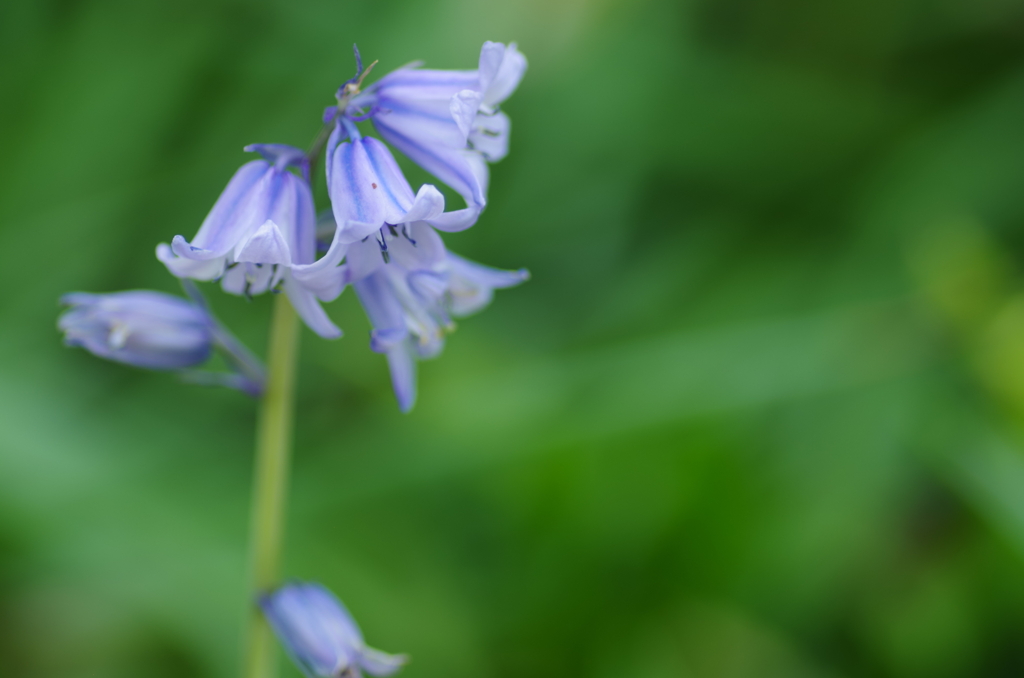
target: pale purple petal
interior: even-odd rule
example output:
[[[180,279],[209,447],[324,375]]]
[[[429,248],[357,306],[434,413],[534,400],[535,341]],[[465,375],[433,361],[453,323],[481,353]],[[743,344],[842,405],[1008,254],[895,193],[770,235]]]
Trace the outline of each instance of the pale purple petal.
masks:
[[[291,265],[292,259],[288,244],[283,233],[275,222],[269,219],[249,236],[239,243],[237,252],[235,256],[236,261],[264,264],[274,264]]]
[[[320,304],[314,291],[307,288],[294,279],[286,279],[283,288],[295,310],[309,328],[320,336],[326,339],[335,339],[342,336],[342,331],[333,323]]]
[[[304,280],[318,276],[331,269],[338,266],[345,257],[350,245],[346,241],[348,236],[340,229],[336,229],[333,240],[324,256],[310,264],[301,265],[297,264],[292,266],[292,270],[296,277]]]
[[[202,281],[214,280],[223,275],[225,266],[225,257],[221,257],[207,260],[195,260],[177,256],[169,245],[162,243],[156,247],[156,256],[168,269],[173,275],[179,278],[189,278]],[[175,236],[175,239],[185,240],[180,236]]]
[[[407,341],[408,337],[408,332],[405,328],[394,328],[379,330],[375,329],[371,330],[370,339],[370,344],[371,350],[377,353],[386,353]]]
[[[494,288],[475,285],[468,285],[454,277],[449,289],[450,295],[449,307],[453,316],[462,317],[478,312],[490,304],[494,295]]]
[[[401,306],[405,326],[416,339],[416,348],[420,355],[435,354],[443,344],[444,334],[443,324],[447,324],[446,317],[438,305],[412,289],[409,284],[408,273],[405,269],[394,265],[384,266],[378,277],[386,278],[389,290]],[[429,349],[424,354],[424,348],[428,345],[434,347]]]
[[[486,42],[482,48],[480,60],[480,87],[483,93],[483,105],[492,108],[498,105],[506,99],[514,92],[526,71],[527,65],[525,57],[519,52],[515,43],[511,43],[506,47],[500,43]]]
[[[363,279],[373,274],[381,267],[385,265],[380,248],[375,238],[368,238],[362,241],[354,243],[349,247],[346,257],[346,265],[348,280],[353,283]]]
[[[334,128],[329,136],[325,149],[325,169],[327,184],[328,188],[332,185],[333,155],[337,147],[344,137],[346,133],[339,121],[335,123]]]
[[[225,270],[220,280],[222,289],[227,293],[240,296],[245,295],[246,290],[250,283],[247,280],[245,266],[236,264]]]
[[[391,153],[384,144],[373,138],[363,138],[363,143],[370,161],[380,182],[379,186],[387,200],[387,208],[385,214],[384,223],[396,225],[423,219],[429,219],[439,216],[444,210],[444,196],[432,185],[423,185],[415,196],[405,177]]]
[[[193,239],[185,248],[174,246],[175,254],[194,259],[208,259],[224,255],[252,228],[259,226],[265,219],[267,209],[266,184],[272,171],[271,167],[266,161],[256,160],[245,164],[236,173],[220,196]]]
[[[327,268],[311,272],[307,269],[296,271],[294,267],[290,272],[290,277],[303,287],[313,292],[318,299],[325,302],[333,301],[341,294],[344,288],[350,281],[348,275],[348,269],[343,266]]]
[[[364,144],[360,142],[342,142],[335,150],[332,157],[332,173],[329,191],[336,221],[338,225],[336,240],[345,244],[361,240],[380,228],[385,223],[388,207],[388,201],[378,176],[371,163]]]
[[[459,70],[425,69],[410,65],[389,73],[371,87],[370,91],[378,93],[386,92],[398,98],[423,101],[432,100],[447,103],[454,94],[466,89],[479,90],[479,78],[477,70]]]
[[[449,252],[448,261],[450,302],[451,312],[457,316],[464,316],[476,312],[489,304],[493,297],[493,290],[515,286],[529,279],[529,273],[523,269],[516,271],[503,270],[489,267],[468,260]]]
[[[275,192],[267,218],[277,223],[286,239],[292,259],[289,263],[308,264],[315,260],[315,240],[316,216],[313,198],[308,182],[289,172],[279,172],[275,178]]]
[[[415,403],[417,391],[416,386],[416,363],[411,351],[408,347],[408,342],[404,342],[386,353],[393,388],[400,410],[404,413],[409,412]]]
[[[432,226],[442,231],[449,232],[459,232],[467,229],[473,226],[478,220],[479,216],[482,211],[482,207],[476,206],[472,206],[463,209],[444,213],[432,219],[426,220]]]
[[[345,606],[334,594],[319,584],[306,584],[302,586],[305,599],[306,612],[318,619],[320,624],[324,629],[337,643],[352,647],[361,648],[364,643],[362,634],[358,626]]]
[[[433,227],[446,232],[457,232],[467,229],[475,224],[485,205],[481,204],[475,205],[470,203],[468,207],[462,210],[447,212],[427,221]],[[476,188],[482,195],[486,195],[489,182],[489,169],[482,155],[470,150],[463,150],[455,152],[460,156],[460,161],[465,169],[473,175]]]
[[[394,263],[409,270],[432,270],[444,265],[447,258],[447,250],[439,234],[425,222],[416,222],[405,227],[409,237],[402,235],[389,239],[389,252]]]
[[[471,90],[463,90],[450,99],[450,112],[457,126],[463,137],[463,145],[471,132],[482,100],[481,93]]]
[[[515,286],[529,279],[531,274],[525,269],[514,270],[498,269],[474,262],[449,251],[448,256],[448,267],[452,274],[468,280],[476,284],[500,289]]]
[[[473,223],[486,204],[486,170],[473,163],[472,152],[464,149],[465,139],[450,115],[445,125],[457,140],[449,143],[437,141],[436,136],[431,134],[431,127],[441,126],[427,124],[420,118],[392,111],[374,117],[374,125],[386,140],[411,159],[453,189],[467,201],[467,209],[444,214],[440,218],[441,222],[460,222],[473,217],[469,224],[458,229],[466,228]]]
[[[374,194],[384,200],[385,208],[384,222],[396,224],[403,221],[400,215],[405,213],[413,202],[414,196],[412,189],[391,153],[383,143],[371,137],[366,137],[355,143],[361,145],[372,168],[377,186],[374,190]]]
[[[408,658],[404,655],[396,655],[390,654],[368,647],[364,647],[358,659],[359,665],[370,674],[381,678],[392,675],[408,662]]]
[[[448,290],[448,276],[430,271],[413,271],[407,276],[408,284],[411,290],[426,303],[436,303],[440,301]]]
[[[372,326],[376,331],[397,330],[406,331],[404,316],[401,305],[388,284],[386,277],[382,273],[378,273],[353,283],[353,286]]]
[[[461,148],[465,142],[465,134],[460,130],[452,111],[453,104],[452,100],[460,90],[442,99],[425,99],[412,96],[402,96],[391,90],[381,90],[373,118],[375,122],[383,122],[388,127],[400,132],[415,134],[425,145]]]
[[[402,224],[420,221],[428,221],[439,218],[444,214],[444,196],[434,185],[424,184],[420,188],[415,197],[414,201],[405,214],[399,216],[400,221],[394,222],[388,221],[387,223]]]
[[[171,249],[176,256],[194,261],[206,262],[218,260],[226,256],[227,252],[219,252],[215,250],[202,248],[191,244],[182,235],[176,235],[172,238]],[[236,240],[228,250],[232,249],[237,242]],[[243,236],[248,231],[242,231]]]
[[[482,154],[488,162],[496,162],[501,160],[508,154],[508,143],[510,128],[510,120],[507,115],[502,112],[498,112],[491,114],[479,114],[475,119],[475,125],[467,140],[473,149]]]
[[[492,81],[494,81],[500,69],[505,56],[506,48],[505,44],[489,41],[485,41],[481,49],[479,57],[478,66],[479,82],[478,86],[482,94],[485,93],[490,89]]]
[[[240,262],[229,267],[220,280],[222,289],[227,293],[246,296],[254,296],[264,293],[279,281],[282,268],[269,264],[260,264],[249,262]]]
[[[386,355],[394,391],[401,411],[408,412],[416,400],[416,370],[415,361],[410,347],[403,309],[388,281],[387,277],[382,271],[353,284],[356,292],[374,330],[371,336],[371,348]]]

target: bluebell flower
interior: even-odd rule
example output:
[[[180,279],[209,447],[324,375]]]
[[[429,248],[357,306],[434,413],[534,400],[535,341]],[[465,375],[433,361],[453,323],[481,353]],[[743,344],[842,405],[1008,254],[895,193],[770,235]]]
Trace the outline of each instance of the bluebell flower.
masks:
[[[373,328],[371,335],[371,349],[386,356],[396,397],[402,411],[410,411],[416,400],[416,360],[437,356],[443,348],[446,334],[454,329],[453,317],[461,317],[480,310],[491,301],[494,289],[511,287],[529,278],[526,270],[506,271],[483,266],[448,252],[438,233],[423,221],[401,231],[386,230],[382,235],[387,249],[383,251],[377,242],[370,238],[352,245],[348,250],[344,268],[346,281],[352,284]]]
[[[415,195],[388,148],[377,139],[359,136],[354,128],[344,132],[344,126],[339,124],[328,144],[327,171],[328,190],[337,227],[335,242],[339,245],[348,245],[371,236],[378,237],[385,228],[399,228],[418,221],[435,222],[444,213],[444,196],[433,186],[424,184]],[[352,140],[337,143],[343,133],[349,134]]]
[[[265,159],[252,161],[242,166],[232,178],[191,242],[178,234],[171,243],[158,245],[157,256],[176,277],[197,280],[220,280],[224,290],[232,294],[251,295],[281,289],[286,293],[296,310],[310,328],[325,338],[336,338],[342,334],[321,308],[319,301],[331,301],[340,294],[344,286],[330,262],[316,262],[316,217],[308,179],[308,159],[303,151],[283,144],[250,145],[246,150],[259,152]],[[291,173],[290,167],[298,168],[304,176]]]
[[[327,589],[316,583],[293,583],[261,598],[259,602],[266,618],[288,653],[308,678],[360,678],[362,670],[374,676],[390,676],[408,662],[405,656],[388,654],[367,646],[358,626],[342,603]]]
[[[61,302],[70,307],[59,319],[58,328],[64,332],[66,345],[82,347],[99,357],[143,368],[162,370],[176,370],[195,366],[206,361],[212,354],[214,343],[214,322],[206,311],[198,305],[181,298],[154,291],[137,290],[106,294],[72,293],[62,297]]]
[[[345,257],[349,248],[360,242],[375,242],[385,260],[389,257],[388,242],[400,234],[407,234],[417,224],[444,230],[450,227],[449,213],[444,213],[444,197],[433,185],[423,185],[415,194],[388,148],[380,140],[362,136],[348,118],[342,117],[336,121],[336,126],[327,144],[327,180],[335,227],[328,251],[315,266],[334,267]]]
[[[229,387],[257,397],[262,394],[266,376],[262,363],[212,315],[194,284],[185,283],[192,301],[155,291],[141,290],[105,294],[73,293],[61,297],[61,303],[70,307],[58,320],[59,329],[65,332],[65,345],[82,347],[99,357],[147,369],[179,371],[184,380],[194,383]],[[210,358],[215,348],[220,351],[231,371],[204,371],[192,369]]]
[[[348,109],[356,111],[368,110],[375,128],[385,140],[460,194],[466,200],[467,208],[444,215],[444,230],[456,231],[473,225],[486,204],[489,175],[487,162],[495,162],[507,155],[510,124],[508,116],[499,110],[499,105],[513,93],[526,70],[527,62],[514,43],[507,45],[487,41],[482,48],[477,69],[468,71],[423,69],[413,64],[390,73],[351,101]]]

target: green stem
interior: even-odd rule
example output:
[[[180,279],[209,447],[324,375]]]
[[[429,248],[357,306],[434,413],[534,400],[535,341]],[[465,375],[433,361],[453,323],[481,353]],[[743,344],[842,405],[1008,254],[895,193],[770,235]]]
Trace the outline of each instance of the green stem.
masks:
[[[299,328],[297,315],[284,294],[278,294],[275,300],[268,347],[268,377],[258,420],[250,537],[250,618],[248,624],[245,654],[245,678],[274,678],[277,672],[276,647],[271,631],[255,603],[257,597],[271,590],[278,584],[284,525],[292,439],[296,366],[298,349]]]

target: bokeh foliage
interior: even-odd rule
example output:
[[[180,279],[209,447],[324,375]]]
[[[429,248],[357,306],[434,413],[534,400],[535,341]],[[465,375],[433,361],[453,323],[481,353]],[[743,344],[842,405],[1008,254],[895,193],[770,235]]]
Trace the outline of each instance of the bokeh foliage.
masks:
[[[336,86],[352,73],[351,42],[385,71],[417,58],[437,67],[472,67],[482,39],[518,40],[532,67],[507,108],[514,122],[511,157],[494,167],[490,207],[474,230],[446,238],[453,251],[497,266],[530,268],[531,283],[499,294],[490,311],[462,322],[441,359],[423,365],[419,405],[409,417],[397,414],[382,358],[367,350],[367,325],[350,292],[330,308],[348,336],[331,344],[304,332],[288,573],[325,582],[345,599],[376,646],[413,655],[408,678],[545,676],[746,678],[808,676],[1015,676],[1024,673],[1024,13],[1014,0],[637,0],[178,2],[7,0],[0,5],[0,137],[5,141],[0,185],[0,674],[26,678],[235,676],[244,592],[244,555],[254,408],[242,395],[200,389],[62,348],[54,328],[58,295],[69,290],[176,289],[152,249],[175,234],[191,235],[252,142],[309,143]],[[270,299],[235,299],[210,290],[216,310],[250,344],[262,351]]]

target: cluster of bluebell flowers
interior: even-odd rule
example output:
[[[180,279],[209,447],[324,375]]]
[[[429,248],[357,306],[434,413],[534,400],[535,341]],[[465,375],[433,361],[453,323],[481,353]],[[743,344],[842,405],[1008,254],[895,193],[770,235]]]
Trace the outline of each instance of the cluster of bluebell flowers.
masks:
[[[416,360],[437,355],[453,325],[452,318],[474,312],[488,303],[493,289],[512,286],[528,278],[526,271],[503,271],[476,264],[447,251],[438,231],[455,232],[474,226],[487,203],[488,165],[507,155],[510,121],[498,106],[514,91],[526,69],[526,60],[514,45],[486,42],[475,70],[431,70],[411,63],[362,88],[366,72],[359,61],[356,76],[342,85],[322,117],[327,130],[324,164],[333,217],[324,243],[323,219],[318,223],[310,183],[311,166],[322,149],[307,152],[282,144],[253,144],[244,149],[262,156],[238,169],[191,241],[180,235],[157,246],[157,257],[173,275],[183,280],[218,281],[225,292],[252,297],[269,291],[285,293],[304,322],[321,337],[332,339],[342,335],[321,305],[334,300],[351,283],[372,324],[371,349],[387,356],[396,398],[403,412],[412,408],[416,395]],[[461,195],[467,207],[446,212],[442,193],[427,183],[414,192],[385,142],[361,134],[356,123],[369,120],[383,139]],[[144,356],[118,348],[116,331],[111,342],[81,340],[80,333],[68,333],[68,342],[83,346],[98,355],[144,367],[163,368],[185,358],[171,344],[162,358],[157,344]],[[134,298],[140,324],[149,316],[169,316],[153,292]],[[162,330],[166,336],[180,326],[182,345],[194,339],[195,333],[187,326],[168,322]],[[65,332],[79,312],[60,323]],[[327,250],[318,260],[318,248]]]
[[[527,279],[527,272],[494,269],[463,258],[447,250],[440,233],[462,231],[476,224],[488,202],[489,166],[507,155],[510,119],[499,107],[516,89],[528,65],[516,45],[486,42],[475,70],[431,70],[411,63],[364,87],[367,74],[356,49],[357,73],[337,90],[334,103],[323,112],[321,132],[309,152],[283,144],[253,144],[244,149],[260,156],[238,169],[191,240],[179,235],[156,247],[156,257],[183,283],[190,300],[150,291],[67,295],[63,301],[71,307],[58,322],[68,344],[83,347],[99,356],[144,368],[180,371],[193,381],[231,386],[258,396],[264,388],[264,368],[213,316],[192,281],[217,281],[225,292],[250,297],[268,292],[283,293],[308,327],[323,338],[334,339],[343,334],[322,308],[351,284],[372,325],[370,348],[386,357],[400,410],[409,411],[416,400],[416,361],[438,355],[455,319],[487,306],[495,289],[511,287]],[[405,661],[366,647],[358,628],[338,600],[317,584],[294,584],[263,596],[259,604],[296,663],[310,676],[389,675]],[[430,183],[413,190],[396,161],[389,144],[463,198],[466,206],[447,210],[443,194]],[[310,181],[322,156],[331,210],[318,219]],[[231,373],[196,370],[216,349],[223,353]],[[364,135],[358,126],[367,121],[382,139]]]

